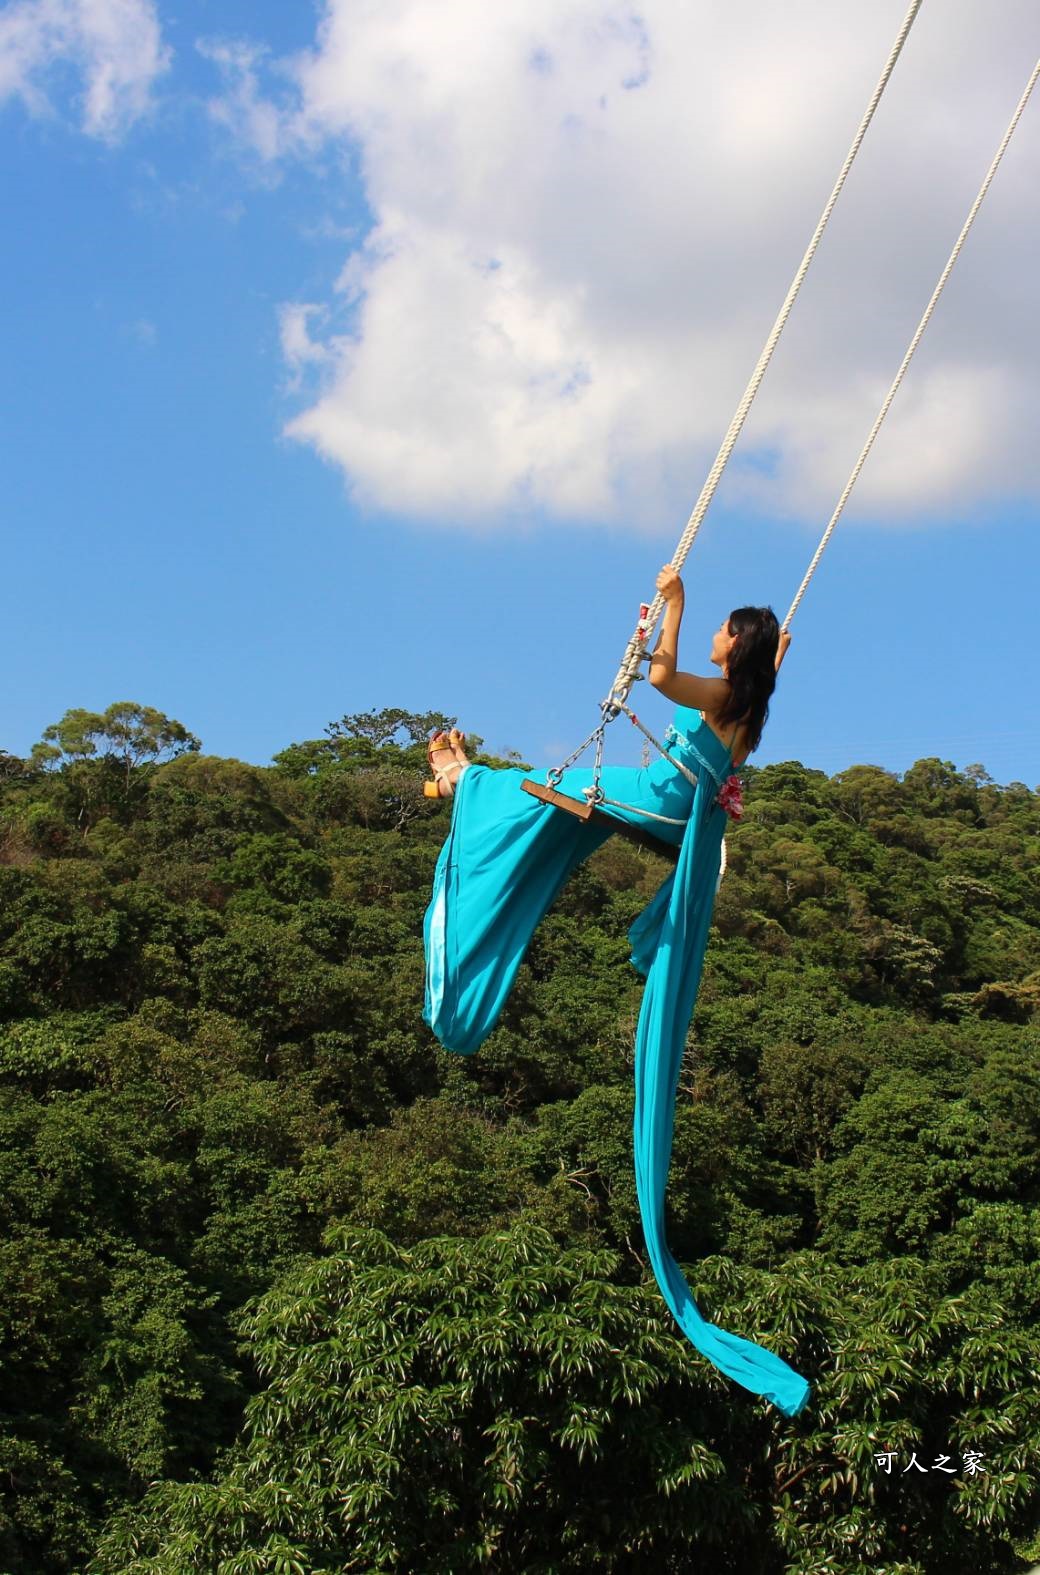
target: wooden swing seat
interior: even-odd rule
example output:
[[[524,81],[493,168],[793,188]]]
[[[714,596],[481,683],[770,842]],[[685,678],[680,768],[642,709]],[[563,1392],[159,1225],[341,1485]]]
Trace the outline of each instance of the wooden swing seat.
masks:
[[[679,848],[661,840],[650,832],[606,813],[585,801],[565,795],[550,786],[526,779],[520,784],[523,790],[543,803],[566,812],[585,822],[594,822],[609,826],[610,830],[635,845],[649,850],[672,864],[678,863]]]

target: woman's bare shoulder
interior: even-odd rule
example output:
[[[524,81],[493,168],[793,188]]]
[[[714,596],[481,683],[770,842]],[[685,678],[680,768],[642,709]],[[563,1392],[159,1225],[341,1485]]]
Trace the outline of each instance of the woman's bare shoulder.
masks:
[[[737,724],[735,728],[733,723],[719,725],[717,712],[701,709],[699,714],[705,723],[726,748],[732,748],[732,758],[734,766],[738,767],[744,764],[750,752],[747,747],[748,743],[748,729],[744,723]]]
[[[723,708],[729,696],[730,689],[727,680],[717,677],[707,677],[685,672],[676,672],[669,678],[662,680],[650,680],[659,691],[678,705],[692,709],[703,709],[710,713]]]

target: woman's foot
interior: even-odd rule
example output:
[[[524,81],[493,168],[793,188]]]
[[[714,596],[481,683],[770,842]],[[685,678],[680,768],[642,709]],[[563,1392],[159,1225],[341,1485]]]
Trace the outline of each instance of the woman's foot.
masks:
[[[465,752],[465,734],[457,729],[452,729],[448,736],[448,742],[456,760],[462,768],[471,764],[469,758]]]
[[[462,762],[456,757],[456,753],[449,740],[449,734],[439,730],[430,739],[427,750],[428,761],[434,774],[435,781],[424,783],[424,794],[429,797],[449,797],[454,793],[455,784],[462,769]]]

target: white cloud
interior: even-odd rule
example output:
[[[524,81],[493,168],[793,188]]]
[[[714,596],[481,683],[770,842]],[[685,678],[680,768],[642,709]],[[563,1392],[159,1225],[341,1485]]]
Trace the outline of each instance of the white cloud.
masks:
[[[290,371],[290,389],[300,388],[304,370],[310,365],[323,365],[329,361],[333,353],[328,346],[312,338],[310,328],[311,319],[322,321],[326,315],[324,306],[305,303],[289,303],[281,308],[279,314],[280,343],[283,357]]]
[[[264,161],[272,161],[284,151],[287,142],[289,117],[260,92],[259,74],[269,55],[265,48],[244,42],[201,38],[195,45],[199,53],[218,67],[225,83],[224,93],[210,101],[207,107],[212,118],[230,131],[243,146],[253,151]]]
[[[309,361],[320,382],[287,430],[344,470],[357,494],[377,505],[435,517],[487,518],[530,503],[562,516],[659,518],[689,504],[727,424],[894,36],[905,3],[748,0],[740,7],[647,0],[636,12],[621,0],[379,0],[328,0],[313,50],[277,65],[278,97],[261,88],[262,57],[248,46],[223,46],[229,89],[216,112],[267,161],[315,155],[342,141],[358,162],[376,226],[348,259],[323,319],[312,302],[281,321],[291,368]],[[1008,0],[999,8],[948,0],[921,13],[751,416],[724,496],[792,513],[829,513],[1040,48],[1035,0]],[[1031,369],[1040,351],[1034,257],[1039,237],[1032,188],[1040,129],[1040,101],[1031,107],[856,492],[859,508],[895,517],[970,506],[979,496],[1040,491],[1034,432],[1040,412]]]
[[[309,362],[326,360],[329,353],[325,347],[311,339],[309,324],[312,317],[322,318],[325,309],[318,305],[303,303],[292,303],[282,308],[280,315],[280,336],[282,352],[290,367],[295,370]]]
[[[0,13],[0,101],[18,96],[33,115],[51,112],[53,86],[69,69],[81,79],[79,106],[81,129],[89,135],[112,143],[149,109],[153,83],[168,65],[168,52],[162,42],[159,20],[153,0],[16,0]]]

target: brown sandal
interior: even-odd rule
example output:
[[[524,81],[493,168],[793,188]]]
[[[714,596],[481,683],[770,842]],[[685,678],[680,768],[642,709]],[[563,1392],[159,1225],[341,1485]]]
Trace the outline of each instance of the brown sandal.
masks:
[[[434,765],[433,757],[435,753],[453,753],[450,745],[447,741],[448,735],[438,731],[429,742],[427,748],[427,760],[436,780],[424,782],[423,787],[424,796],[432,798],[450,797],[454,794],[455,783],[448,781],[449,774],[458,769],[458,761],[446,767]],[[447,782],[447,794],[441,793],[441,781]],[[438,744],[440,738],[446,739],[444,743]]]

